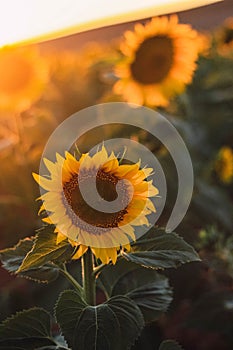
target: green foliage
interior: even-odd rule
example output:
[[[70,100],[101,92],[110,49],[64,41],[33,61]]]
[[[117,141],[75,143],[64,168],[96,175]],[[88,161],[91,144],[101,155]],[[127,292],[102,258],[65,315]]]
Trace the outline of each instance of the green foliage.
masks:
[[[41,267],[50,262],[57,262],[62,263],[66,261],[71,259],[73,252],[74,254],[74,249],[66,239],[58,244],[56,242],[57,238],[57,234],[53,232],[53,227],[51,224],[50,226],[46,226],[39,231],[36,237],[35,242],[31,250],[27,254],[18,270],[15,272],[19,273],[27,270],[33,268]]]
[[[51,318],[48,312],[41,308],[34,308],[19,313],[5,320],[0,326],[0,349],[5,350],[30,350],[55,349],[59,350],[66,349],[68,348],[58,344],[52,336],[51,333]]]
[[[79,294],[73,291],[64,291],[61,295],[57,303],[55,311],[57,320],[69,344],[73,350],[90,350],[94,349],[111,350],[122,350],[129,349],[139,335],[144,325],[144,320],[139,308],[132,300],[125,296],[118,296],[111,298],[103,304],[96,306],[91,306],[86,304]]]
[[[166,233],[165,231],[161,230],[152,229],[149,235],[153,235],[153,238],[146,239],[142,239],[136,242],[133,246],[132,252],[128,253],[122,253],[123,257],[132,262],[143,266],[156,269],[173,268],[185,263],[193,261],[200,261],[200,259],[195,251],[191,245],[190,245],[175,233]]]
[[[107,300],[98,306],[87,305],[83,288],[66,269],[66,262],[70,261],[75,250],[67,240],[56,243],[57,236],[53,231],[53,226],[45,226],[36,236],[22,240],[13,248],[6,249],[0,252],[3,265],[9,272],[43,282],[50,282],[56,278],[60,272],[71,282],[75,290],[65,291],[60,295],[55,308],[55,314],[62,333],[72,350],[92,350],[94,345],[96,349],[107,350],[126,350],[130,348],[138,337],[145,323],[157,320],[168,308],[172,300],[172,292],[166,277],[158,273],[156,269],[175,267],[186,262],[199,260],[197,253],[180,237],[174,233],[166,233],[162,230],[151,229],[146,236],[132,245],[132,251],[128,253],[123,253],[115,265],[108,264],[93,272],[96,276],[96,283],[104,292]],[[51,325],[50,315],[43,309],[35,308],[17,314],[4,322],[1,326],[0,349],[22,349],[26,350],[37,349],[67,349],[65,342],[57,344],[50,331]]]
[[[0,252],[0,257],[4,268],[11,273],[16,273],[19,269],[22,264],[25,257],[32,250],[35,243],[35,237],[30,237],[32,238],[27,238],[20,240],[16,246],[12,248],[5,249]],[[58,277],[59,273],[58,268],[50,266],[47,263],[42,266],[38,267],[32,267],[27,270],[17,273],[18,276],[25,277],[34,280],[38,282],[52,282]]]
[[[142,311],[144,318],[146,322],[154,321],[160,317],[162,313],[166,311],[172,300],[172,292],[169,286],[167,278],[153,270],[144,268],[132,263],[130,263],[125,260],[121,259],[113,266],[107,266],[100,275],[99,279],[99,285],[108,296],[124,295],[132,299]]]

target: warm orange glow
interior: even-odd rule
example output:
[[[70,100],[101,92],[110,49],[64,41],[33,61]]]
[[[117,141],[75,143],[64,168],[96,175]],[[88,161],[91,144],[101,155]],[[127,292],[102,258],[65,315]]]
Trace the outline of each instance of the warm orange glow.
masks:
[[[4,52],[0,55],[0,90],[6,93],[14,93],[20,90],[25,88],[30,80],[30,76],[32,75],[32,68],[33,68],[25,57],[16,54],[8,51]]]
[[[87,0],[83,1],[71,0],[35,0],[37,1],[25,0],[18,1],[12,0],[7,0],[1,8],[0,17],[0,47],[6,45],[18,43],[28,43],[51,39],[87,30],[149,17],[164,14],[170,13],[210,4],[222,0],[197,0],[193,1],[187,0],[135,0],[113,1],[109,4],[109,0]]]
[[[40,56],[38,52],[35,48],[24,48],[0,49],[0,110],[11,111],[21,111],[29,107],[31,103],[35,101],[40,95],[47,80],[48,74],[47,64],[45,62]]]

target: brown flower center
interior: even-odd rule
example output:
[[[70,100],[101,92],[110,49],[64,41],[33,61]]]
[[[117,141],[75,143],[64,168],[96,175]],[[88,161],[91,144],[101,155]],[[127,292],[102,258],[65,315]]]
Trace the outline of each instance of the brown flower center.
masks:
[[[80,219],[84,222],[97,228],[111,228],[118,227],[119,223],[123,220],[125,215],[127,212],[126,203],[128,203],[129,195],[127,187],[124,183],[120,185],[120,191],[124,194],[122,206],[125,209],[112,213],[107,213],[96,210],[88,205],[83,198],[79,188],[78,175],[74,175],[69,182],[64,183],[63,189],[65,197],[65,202],[68,203],[67,211],[73,222],[73,224],[81,228],[86,229]],[[112,201],[117,198],[116,185],[118,182],[118,178],[113,175],[100,170],[99,170],[96,177],[90,172],[82,175],[81,180],[84,187],[89,188],[90,181],[95,180],[98,193],[105,201]],[[95,204],[98,205],[98,198]]]
[[[160,35],[153,37],[149,38],[143,41],[136,52],[134,61],[131,65],[131,72],[134,79],[140,83],[145,85],[158,83],[162,81],[168,74],[172,66],[173,62],[173,44],[171,39],[166,36]]]

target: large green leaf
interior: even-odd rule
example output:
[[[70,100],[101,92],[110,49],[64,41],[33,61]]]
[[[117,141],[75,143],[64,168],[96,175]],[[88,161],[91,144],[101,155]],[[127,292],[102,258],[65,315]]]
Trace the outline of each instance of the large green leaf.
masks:
[[[99,286],[105,291],[108,296],[124,295],[130,298],[138,305],[142,312],[146,322],[158,319],[162,313],[166,311],[172,300],[172,292],[168,283],[168,279],[164,276],[151,269],[146,269],[133,263],[129,263],[123,259],[118,261],[116,265],[112,266],[108,266],[103,270],[98,279],[99,281]]]
[[[49,262],[58,262],[60,263],[71,259],[74,249],[66,239],[58,244],[56,242],[57,238],[57,234],[53,232],[54,229],[52,225],[49,226],[46,226],[38,232],[35,242],[32,249],[28,253],[22,263],[17,272],[22,272],[26,270],[43,266]]]
[[[160,345],[159,350],[183,350],[183,349],[177,342],[170,340],[165,340],[167,341],[163,341]]]
[[[87,305],[85,301],[81,298],[79,294],[74,291],[66,291],[61,294],[58,300],[55,311],[57,320],[66,339],[73,350],[127,350],[133,344],[139,335],[144,325],[144,320],[140,310],[134,302],[127,297],[123,296],[113,297],[103,304],[95,306]]]
[[[51,320],[50,316],[48,312],[41,308],[35,308],[20,312],[15,315],[5,320],[0,326],[0,349],[5,350],[26,350],[59,349],[68,349],[65,347],[61,346],[52,338],[51,333]]]
[[[16,273],[23,261],[25,257],[32,249],[35,242],[35,237],[30,237],[32,238],[27,238],[20,240],[16,246],[12,248],[8,248],[0,251],[0,258],[2,262],[2,266],[11,273]],[[58,277],[59,273],[58,269],[54,265],[54,267],[46,265],[39,268],[34,268],[18,273],[18,275],[24,277],[40,282],[49,282],[53,281]]]
[[[122,254],[124,258],[130,261],[139,265],[156,269],[173,268],[185,263],[195,261],[200,261],[200,258],[191,245],[184,241],[183,238],[174,233],[167,233],[163,231],[154,229],[150,233],[150,237],[154,234],[154,238],[143,239],[138,241],[134,244],[130,253],[123,252]]]
[[[153,321],[159,318],[162,313],[166,312],[172,300],[172,292],[169,286],[168,281],[166,277],[159,274],[152,270],[146,270],[140,267],[138,270],[128,274],[121,279],[120,283],[117,284],[114,291],[115,295],[123,293],[134,301],[138,305],[142,312],[145,320],[148,322]]]
[[[105,292],[107,297],[109,298],[109,297],[113,296],[113,291],[115,287],[115,286],[118,282],[122,278],[128,273],[131,271],[134,271],[139,269],[138,265],[129,262],[122,258],[118,258],[116,265],[106,265],[99,275],[97,281],[97,285]]]

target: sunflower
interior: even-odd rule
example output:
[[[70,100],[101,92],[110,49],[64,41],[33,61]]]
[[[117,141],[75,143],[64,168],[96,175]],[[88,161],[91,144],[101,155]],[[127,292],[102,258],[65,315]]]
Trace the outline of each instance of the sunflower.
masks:
[[[228,184],[229,182],[230,184],[233,179],[233,151],[230,147],[226,146],[225,146],[221,148],[218,154],[217,159],[215,165],[215,169],[217,173],[219,178],[222,182]]]
[[[125,165],[119,163],[118,159],[113,152],[109,156],[104,146],[92,156],[89,154],[83,154],[79,160],[66,151],[65,158],[57,154],[55,163],[45,159],[43,160],[50,173],[49,179],[33,173],[34,178],[39,184],[47,192],[40,197],[43,202],[39,212],[46,210],[49,216],[43,219],[47,223],[56,225],[55,232],[57,232],[57,243],[68,238],[71,244],[78,247],[73,259],[79,259],[87,250],[90,247],[95,256],[105,264],[109,263],[110,259],[114,264],[117,258],[117,254],[120,249],[130,250],[130,243],[136,239],[135,234],[135,227],[149,224],[147,215],[155,211],[154,203],[148,198],[158,194],[158,189],[152,185],[152,180],[148,181],[147,177],[152,174],[153,168],[146,168],[140,169],[140,162],[135,164]],[[85,201],[80,188],[89,189],[90,184],[90,180],[94,180],[101,199],[110,202],[116,199],[118,190],[118,195],[121,199],[121,208],[113,212],[103,212],[91,206]]]
[[[20,112],[26,109],[39,98],[48,78],[48,68],[46,63],[35,48],[11,48],[7,47],[0,50],[0,110],[7,111],[13,111]]]
[[[151,106],[166,106],[171,97],[184,91],[186,85],[192,81],[192,77],[196,67],[196,61],[199,53],[203,48],[203,41],[200,35],[188,25],[178,23],[178,17],[174,15],[169,18],[165,17],[154,18],[144,26],[141,23],[136,25],[134,31],[127,31],[125,34],[125,40],[122,44],[121,49],[123,56],[122,60],[116,66],[115,71],[119,79],[114,86],[114,92],[123,96],[126,101],[138,104],[145,104]]]

